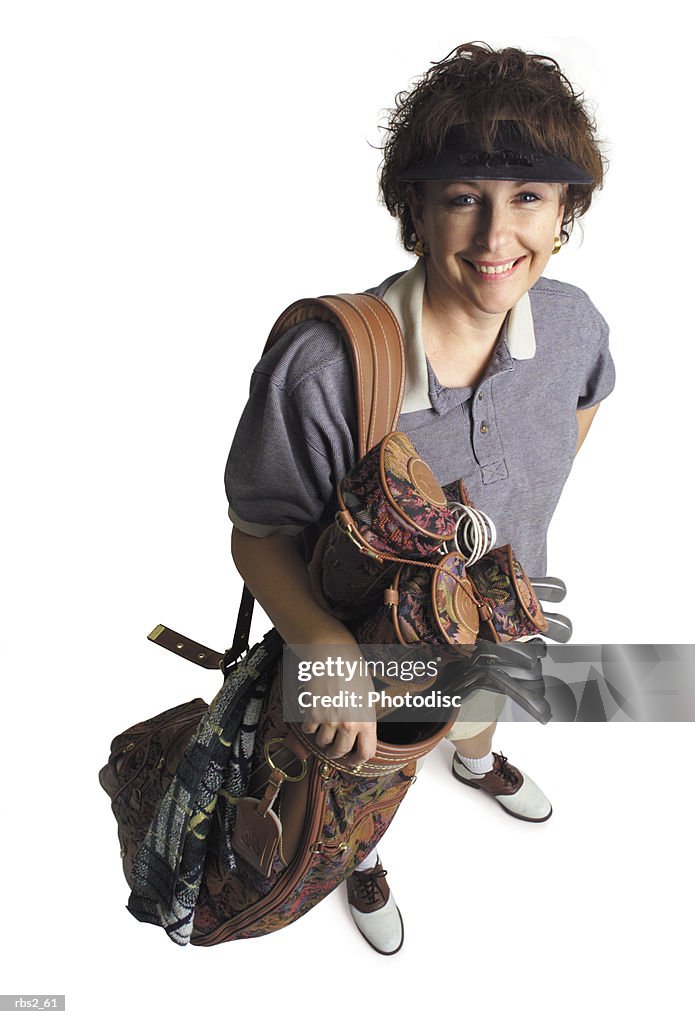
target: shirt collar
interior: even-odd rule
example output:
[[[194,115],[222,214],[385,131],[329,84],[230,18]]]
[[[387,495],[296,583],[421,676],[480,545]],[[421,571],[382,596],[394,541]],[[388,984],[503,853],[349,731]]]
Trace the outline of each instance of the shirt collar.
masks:
[[[529,292],[527,291],[521,297],[515,305],[509,312],[507,318],[507,331],[506,342],[510,355],[517,360],[531,359],[535,356],[536,348],[536,341]]]
[[[426,276],[424,259],[419,259],[415,266],[397,278],[384,294],[384,299],[391,307],[400,325],[404,338],[406,357],[406,382],[402,413],[431,408],[427,363],[422,335],[422,306]],[[524,360],[533,358],[537,349],[529,294],[527,291],[508,313],[500,338],[506,345],[510,356],[516,360]]]

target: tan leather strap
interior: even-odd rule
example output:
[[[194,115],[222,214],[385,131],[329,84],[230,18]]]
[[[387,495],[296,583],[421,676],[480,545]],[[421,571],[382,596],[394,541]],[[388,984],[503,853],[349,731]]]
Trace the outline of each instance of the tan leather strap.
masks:
[[[388,304],[376,296],[365,293],[351,294],[345,293],[298,300],[283,311],[271,330],[263,352],[268,351],[289,328],[310,319],[318,319],[334,325],[347,345],[353,366],[357,415],[357,457],[361,457],[391,431],[396,429],[405,388],[405,349],[399,323]],[[248,648],[254,597],[244,584],[233,642],[230,648],[222,656],[177,634],[165,627],[158,627],[149,638],[193,662],[209,667],[217,667],[220,663],[225,675]]]
[[[264,352],[268,351],[288,328],[310,319],[318,319],[334,325],[348,346],[353,366],[357,415],[357,453],[359,459],[392,430],[396,429],[405,388],[405,351],[400,327],[389,305],[376,296],[361,293],[323,296],[319,298],[298,300],[283,312],[271,330]]]
[[[344,294],[300,299],[286,308],[272,327],[263,352],[268,351],[288,329],[307,320],[316,319],[331,323],[339,332],[348,347],[353,368],[357,416],[357,457],[361,458],[389,432],[396,429],[405,387],[405,349],[400,326],[391,308],[381,299],[368,293]],[[232,646],[225,652],[223,666],[225,674],[248,648],[254,600],[248,587],[244,585]]]

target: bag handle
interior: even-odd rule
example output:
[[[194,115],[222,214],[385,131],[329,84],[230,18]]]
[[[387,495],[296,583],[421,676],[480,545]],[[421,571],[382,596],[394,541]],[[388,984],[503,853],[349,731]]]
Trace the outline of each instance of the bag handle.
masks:
[[[272,328],[263,351],[267,352],[289,328],[310,319],[319,319],[336,327],[348,347],[353,368],[357,416],[357,451],[359,460],[388,433],[396,429],[405,387],[405,350],[400,326],[392,310],[384,300],[367,293],[351,294],[344,293],[299,300],[288,307],[280,316]],[[244,583],[232,646],[225,652],[222,665],[225,674],[248,648],[254,598]]]

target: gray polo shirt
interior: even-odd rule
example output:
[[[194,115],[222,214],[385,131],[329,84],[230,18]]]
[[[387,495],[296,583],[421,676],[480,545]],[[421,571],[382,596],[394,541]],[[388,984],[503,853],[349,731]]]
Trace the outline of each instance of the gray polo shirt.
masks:
[[[530,575],[545,575],[547,529],[574,459],[577,437],[576,410],[596,405],[613,390],[615,376],[606,323],[584,292],[566,283],[542,278],[508,314],[486,372],[476,387],[447,388],[440,384],[426,357],[420,328],[425,265],[421,260],[409,273],[395,275],[370,291],[385,298],[400,320],[406,344],[406,393],[397,428],[407,434],[442,485],[463,478],[473,502],[494,519],[499,545],[510,543]],[[290,328],[254,368],[249,397],[232,444],[224,476],[231,521],[242,531],[261,537],[276,532],[302,536],[306,556],[319,532],[335,515],[335,487],[355,461],[356,423],[353,376],[348,351],[335,328],[318,320]]]

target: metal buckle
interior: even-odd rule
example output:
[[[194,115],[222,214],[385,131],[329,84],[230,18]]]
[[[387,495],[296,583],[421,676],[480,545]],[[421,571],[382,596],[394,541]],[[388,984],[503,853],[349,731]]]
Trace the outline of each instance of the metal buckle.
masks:
[[[247,656],[250,650],[250,644],[247,644],[243,651],[238,654],[233,660],[229,661],[227,660],[232,648],[225,651],[219,663],[219,667],[225,677]]]

